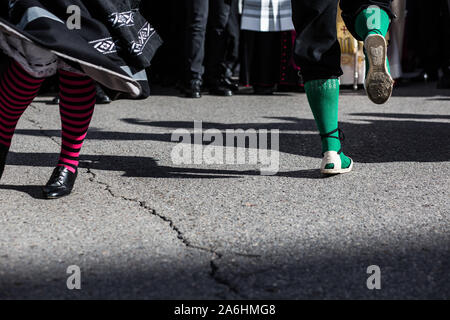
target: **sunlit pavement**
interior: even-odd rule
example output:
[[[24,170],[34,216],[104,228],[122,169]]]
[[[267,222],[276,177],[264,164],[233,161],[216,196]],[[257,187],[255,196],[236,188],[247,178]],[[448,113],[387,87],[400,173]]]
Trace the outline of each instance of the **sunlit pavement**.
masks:
[[[244,94],[228,98],[206,96],[198,101],[160,93],[144,101],[118,101],[98,108],[83,153],[79,177],[73,195],[57,201],[42,201],[40,187],[49,177],[59,153],[59,116],[57,107],[45,104],[52,99],[40,96],[21,120],[0,188],[0,298],[46,298],[59,299],[98,298],[202,299],[401,298],[450,298],[450,205],[449,201],[450,151],[450,90],[437,90],[430,84],[398,88],[388,105],[374,105],[360,92],[344,91],[341,98],[340,120],[346,136],[345,151],[355,162],[354,172],[323,179],[318,170],[321,158],[320,141],[304,94],[280,94],[268,97]],[[203,129],[279,130],[280,168],[275,176],[260,175],[261,164],[175,164],[171,155],[178,142],[171,139],[175,129],[185,129],[193,133],[194,121],[202,121]],[[66,283],[68,266],[79,265],[81,272],[81,290],[68,290]],[[381,272],[381,290],[369,290],[367,267],[377,265]]]

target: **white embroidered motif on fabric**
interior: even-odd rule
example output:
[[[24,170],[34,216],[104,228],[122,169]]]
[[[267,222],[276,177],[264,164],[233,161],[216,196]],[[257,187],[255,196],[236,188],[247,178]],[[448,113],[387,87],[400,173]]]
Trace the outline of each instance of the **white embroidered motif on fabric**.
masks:
[[[138,34],[138,41],[132,41],[130,47],[130,53],[134,55],[141,55],[143,52],[146,45],[149,40],[153,35],[155,33],[155,29],[151,27],[149,23],[146,23],[141,29]]]
[[[136,41],[131,41],[129,44],[129,51],[131,55],[137,56],[141,55],[144,51],[144,49],[147,44],[149,40],[154,34],[155,30],[149,23],[145,23],[143,27],[139,31],[137,36],[138,40]],[[111,37],[109,38],[101,39],[90,42],[96,50],[103,54],[107,54],[116,53],[120,48],[117,40],[115,40]]]
[[[116,53],[118,49],[118,45],[116,41],[111,37],[109,38],[108,38],[92,41],[88,43],[92,44],[95,49],[101,53],[106,55],[107,54]]]
[[[109,22],[112,24],[112,27],[117,28],[134,26],[134,22],[135,14],[139,10],[135,9],[130,11],[124,12],[119,12],[110,14],[108,17]]]

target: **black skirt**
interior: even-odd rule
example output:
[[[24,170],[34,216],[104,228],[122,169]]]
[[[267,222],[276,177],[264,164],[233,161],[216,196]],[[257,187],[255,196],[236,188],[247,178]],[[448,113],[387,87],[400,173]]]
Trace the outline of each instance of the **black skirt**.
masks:
[[[241,36],[241,41],[242,53],[241,58],[240,81],[242,85],[246,86],[263,87],[286,86],[299,87],[301,83],[298,66],[296,66],[293,56],[293,46],[295,38],[295,33],[290,31],[278,32],[259,32],[243,30]]]
[[[17,54],[23,54],[23,48],[36,47],[46,50],[71,67],[87,75],[110,89],[127,93],[135,97],[148,95],[149,89],[145,69],[150,66],[151,61],[156,51],[162,42],[155,30],[139,11],[140,0],[10,0],[8,19],[0,19],[0,31],[3,41],[2,49],[8,45],[7,52],[11,57]],[[68,20],[77,11],[69,11],[68,7],[79,9],[80,16],[79,27],[69,27]],[[13,46],[22,47],[22,51]]]

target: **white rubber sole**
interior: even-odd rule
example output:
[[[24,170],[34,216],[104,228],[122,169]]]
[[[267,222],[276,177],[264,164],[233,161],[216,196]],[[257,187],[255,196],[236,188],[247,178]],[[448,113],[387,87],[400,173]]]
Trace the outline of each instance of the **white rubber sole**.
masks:
[[[369,35],[365,40],[364,45],[368,61],[369,67],[365,81],[365,88],[368,96],[371,101],[377,104],[382,104],[388,101],[392,94],[394,82],[388,71],[387,62],[387,44],[385,38],[377,34]]]
[[[351,172],[353,168],[353,163],[354,163],[352,159],[350,159],[351,161],[351,163],[349,167],[344,169],[321,169],[321,173],[325,175],[332,175],[343,174]]]
[[[353,159],[349,158],[351,162],[349,167],[348,168],[344,168],[340,167],[342,166],[341,160],[339,154],[335,151],[328,151],[324,153],[324,158],[322,159],[321,168],[320,170],[322,174],[329,175],[343,174],[352,171],[353,167]],[[325,169],[325,168],[327,164],[334,164],[334,168],[332,169]]]

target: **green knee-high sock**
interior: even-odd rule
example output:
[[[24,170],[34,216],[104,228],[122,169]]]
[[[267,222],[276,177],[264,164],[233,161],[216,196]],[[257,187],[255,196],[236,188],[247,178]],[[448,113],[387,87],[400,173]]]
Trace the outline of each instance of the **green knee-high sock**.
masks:
[[[358,15],[356,19],[355,26],[355,30],[358,35],[361,39],[365,40],[368,35],[375,34],[379,34],[385,37],[388,31],[390,23],[390,18],[388,14],[382,9],[378,7],[372,6],[374,7],[369,7],[361,11]],[[390,73],[389,61],[387,59],[387,64],[388,72]],[[366,65],[368,67],[368,62],[366,57]],[[366,72],[367,74],[368,69],[366,66]]]
[[[323,135],[333,131],[338,128],[338,111],[339,89],[339,79],[322,79],[320,80],[313,80],[305,83],[305,89],[309,103],[315,119],[319,132]],[[341,148],[341,144],[339,140],[334,138],[322,138],[322,152],[331,151],[339,151]],[[348,168],[352,161],[342,153],[341,154],[342,168]],[[328,169],[333,169],[332,163],[325,168]],[[338,137],[338,132],[336,132],[331,136]]]
[[[378,7],[372,6],[374,7],[369,7],[361,11],[358,15],[356,19],[355,26],[355,30],[359,37],[364,40],[368,35],[375,34],[379,34],[385,37],[388,31],[390,23],[390,18],[388,14],[382,9]]]

